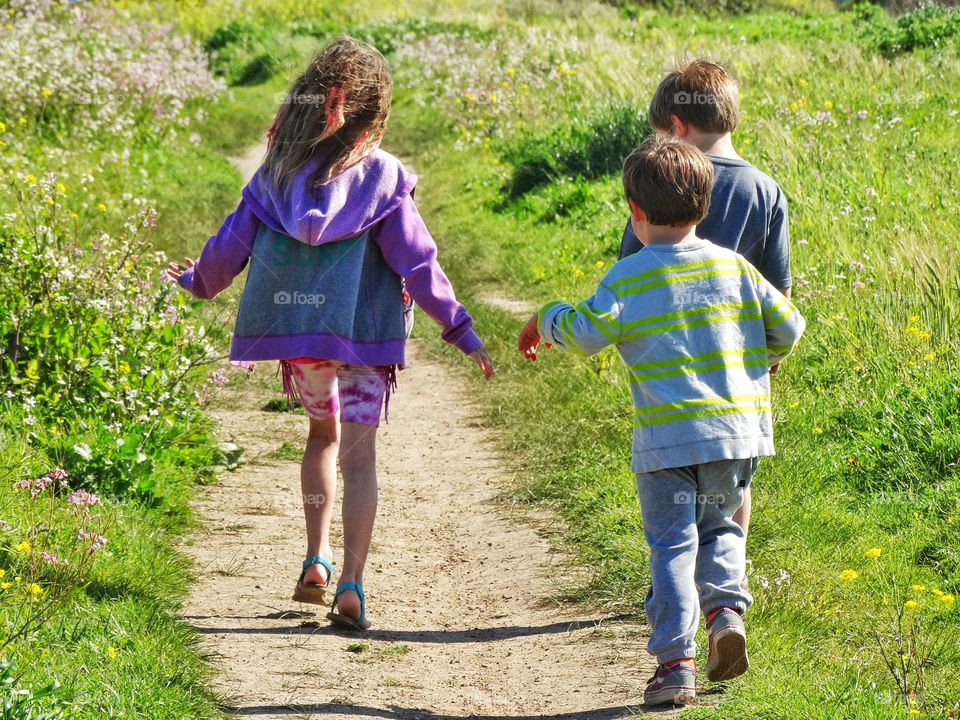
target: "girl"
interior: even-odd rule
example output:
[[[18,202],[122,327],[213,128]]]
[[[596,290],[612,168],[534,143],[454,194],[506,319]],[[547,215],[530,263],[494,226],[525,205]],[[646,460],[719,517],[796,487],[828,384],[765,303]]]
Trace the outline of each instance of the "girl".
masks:
[[[416,180],[395,157],[379,149],[391,103],[392,83],[384,58],[372,47],[347,37],[327,44],[293,84],[271,127],[265,161],[242,193],[241,203],[206,245],[197,263],[171,264],[167,274],[199,298],[214,298],[249,264],[248,275],[238,310],[231,352],[231,361],[280,360],[286,393],[299,398],[311,420],[301,475],[307,541],[306,556],[292,599],[322,605],[333,571],[329,535],[338,455],[344,483],[343,509],[344,561],[329,618],[334,624],[361,630],[369,628],[362,579],[376,513],[375,437],[382,405],[388,415],[390,390],[395,387],[396,369],[404,366],[405,329],[403,289],[443,328],[442,338],[475,360],[488,380],[493,374],[492,363],[436,258],[437,249],[412,200]]]

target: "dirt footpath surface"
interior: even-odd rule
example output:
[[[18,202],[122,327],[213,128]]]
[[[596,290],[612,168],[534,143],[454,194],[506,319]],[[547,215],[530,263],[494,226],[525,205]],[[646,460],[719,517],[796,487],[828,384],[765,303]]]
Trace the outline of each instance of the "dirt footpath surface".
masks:
[[[195,561],[199,579],[181,613],[198,630],[218,672],[216,683],[228,713],[259,718],[387,718],[437,720],[469,718],[545,718],[583,720],[630,717],[641,712],[643,684],[654,668],[644,649],[644,627],[611,618],[588,607],[563,607],[555,601],[568,565],[536,532],[496,505],[496,497],[507,481],[488,429],[483,428],[453,371],[427,358],[413,347],[391,403],[391,422],[381,426],[378,445],[380,508],[365,580],[372,630],[362,634],[333,630],[324,618],[326,608],[297,604],[290,599],[305,549],[298,469],[308,423],[302,413],[263,411],[274,395],[270,390],[271,363],[259,364],[252,380],[231,384],[214,411],[223,439],[244,448],[245,463],[202,491],[195,504],[200,526],[185,550]],[[237,164],[247,178],[262,156],[263,148],[253,148]],[[340,565],[339,498],[334,538]]]

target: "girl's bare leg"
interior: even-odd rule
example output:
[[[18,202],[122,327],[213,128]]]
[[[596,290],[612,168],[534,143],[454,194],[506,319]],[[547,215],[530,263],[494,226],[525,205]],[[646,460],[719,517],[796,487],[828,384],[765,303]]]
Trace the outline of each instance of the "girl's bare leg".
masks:
[[[353,582],[362,584],[364,568],[372,537],[378,501],[378,488],[376,470],[376,426],[354,423],[341,423],[340,465],[344,486],[342,513],[344,538],[344,562],[338,583]],[[356,592],[348,591],[339,596],[338,607],[340,613],[356,619],[360,617],[360,603]]]
[[[330,544],[330,528],[336,491],[336,463],[339,445],[339,420],[335,417],[322,420],[311,419],[307,443],[301,465],[301,484],[307,539],[306,558],[318,555],[332,561],[332,552]],[[303,581],[324,584],[328,581],[326,569],[319,565],[312,565]]]

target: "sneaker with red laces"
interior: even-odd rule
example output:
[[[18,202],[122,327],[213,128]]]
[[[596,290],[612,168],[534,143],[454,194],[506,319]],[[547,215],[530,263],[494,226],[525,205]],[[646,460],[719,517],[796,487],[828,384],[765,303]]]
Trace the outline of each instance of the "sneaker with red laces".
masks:
[[[682,705],[694,701],[696,697],[696,678],[697,672],[692,661],[688,660],[681,660],[659,665],[655,673],[648,682],[644,695],[644,704],[649,705],[673,704]]]
[[[749,666],[746,645],[746,635],[742,616],[732,608],[721,608],[711,612],[708,617],[707,626],[709,641],[706,671],[708,680],[715,682],[721,682],[729,680],[745,673]]]

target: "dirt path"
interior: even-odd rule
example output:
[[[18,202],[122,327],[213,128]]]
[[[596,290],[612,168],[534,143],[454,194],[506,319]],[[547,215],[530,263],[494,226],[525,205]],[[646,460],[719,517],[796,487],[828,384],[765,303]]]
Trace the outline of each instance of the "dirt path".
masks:
[[[198,631],[219,672],[216,684],[233,714],[262,718],[310,717],[451,720],[458,718],[548,718],[578,720],[629,717],[637,711],[652,666],[643,649],[642,627],[620,622],[584,608],[563,607],[554,602],[566,564],[534,530],[509,518],[495,501],[505,475],[488,430],[480,424],[454,373],[413,349],[391,405],[391,423],[381,426],[378,456],[382,498],[366,580],[373,630],[362,635],[335,631],[324,620],[325,609],[295,603],[289,599],[305,551],[297,455],[304,445],[306,423],[302,413],[260,411],[271,398],[268,363],[259,365],[253,380],[228,389],[214,413],[221,425],[221,437],[245,448],[246,463],[203,491],[195,505],[201,525],[187,551],[196,561],[199,579],[182,613]]]

